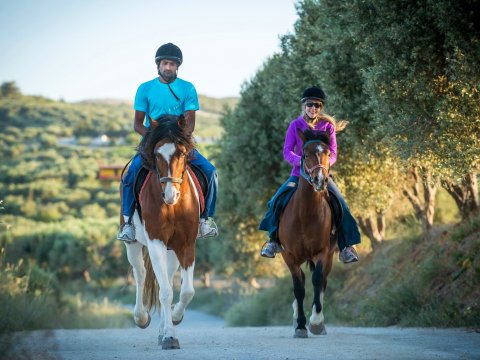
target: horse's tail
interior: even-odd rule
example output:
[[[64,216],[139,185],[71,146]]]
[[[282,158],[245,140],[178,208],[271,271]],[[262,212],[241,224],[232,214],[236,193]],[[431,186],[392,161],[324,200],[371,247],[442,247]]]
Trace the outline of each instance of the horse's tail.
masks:
[[[159,296],[159,285],[154,272],[149,255],[148,251],[144,246],[143,251],[143,257],[146,270],[146,275],[143,292],[143,301],[145,305],[149,311],[153,308],[155,310],[160,307]]]

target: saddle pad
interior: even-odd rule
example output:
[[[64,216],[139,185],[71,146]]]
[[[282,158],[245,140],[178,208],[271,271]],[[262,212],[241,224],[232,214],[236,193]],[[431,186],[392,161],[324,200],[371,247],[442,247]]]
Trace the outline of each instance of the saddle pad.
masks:
[[[197,190],[199,196],[200,210],[200,214],[202,214],[205,210],[205,201],[203,192],[200,184],[195,173],[194,172],[190,167],[187,167],[187,170],[191,177],[194,183]]]

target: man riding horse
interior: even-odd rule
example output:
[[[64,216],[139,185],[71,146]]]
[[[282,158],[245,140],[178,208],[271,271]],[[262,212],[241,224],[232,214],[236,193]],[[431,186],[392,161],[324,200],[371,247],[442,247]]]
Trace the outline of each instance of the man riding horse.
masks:
[[[191,83],[177,77],[178,69],[184,60],[180,48],[170,42],[159,47],[155,55],[155,61],[159,76],[140,85],[137,91],[134,104],[135,113],[134,118],[134,130],[142,136],[146,134],[148,127],[157,125],[157,119],[166,114],[173,115],[183,115],[186,119],[188,131],[192,134],[195,128],[195,111],[199,109],[198,97],[195,88]],[[217,189],[217,173],[215,167],[195,149],[193,155],[191,163],[205,173],[208,180],[208,187],[205,210],[201,215],[198,237],[213,237],[218,235],[217,228],[212,218],[215,214],[215,209]],[[122,181],[123,186],[122,195],[122,213],[126,224],[120,228],[117,238],[122,241],[131,242],[135,241],[135,228],[131,218],[135,205],[134,188],[137,175],[142,167],[142,159],[137,153],[132,160],[127,172]]]

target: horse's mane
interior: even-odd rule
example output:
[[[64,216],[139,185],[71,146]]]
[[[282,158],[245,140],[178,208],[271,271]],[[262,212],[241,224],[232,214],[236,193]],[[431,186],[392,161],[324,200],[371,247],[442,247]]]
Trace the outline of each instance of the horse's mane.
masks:
[[[317,140],[318,140],[324,143],[328,146],[330,146],[331,145],[330,138],[329,134],[325,132],[319,131],[314,131],[310,129],[308,129],[303,132],[306,141]]]
[[[176,144],[181,144],[185,146],[189,153],[195,146],[194,138],[191,133],[187,130],[185,126],[182,126],[178,123],[185,120],[183,116],[169,115],[162,115],[162,116],[155,121],[159,124],[156,126],[150,126],[137,148],[138,153],[140,154],[145,164],[150,168],[154,165],[154,151],[156,144],[163,139]]]

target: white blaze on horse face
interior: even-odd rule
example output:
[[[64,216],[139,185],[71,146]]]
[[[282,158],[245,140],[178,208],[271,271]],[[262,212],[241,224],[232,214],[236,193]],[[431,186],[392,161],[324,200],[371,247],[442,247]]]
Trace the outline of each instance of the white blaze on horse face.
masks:
[[[317,191],[323,190],[323,186],[325,181],[325,176],[321,168],[319,168],[317,174],[313,180],[314,184],[314,190]],[[324,150],[323,146],[319,144],[319,145],[316,146],[316,151],[315,153],[319,161],[321,160],[321,157],[324,151]]]
[[[159,147],[156,151],[157,154],[162,156],[165,160],[167,164],[168,170],[167,177],[172,176],[170,169],[170,162],[172,157],[176,150],[176,147],[174,143],[166,143]],[[170,205],[174,205],[177,201],[179,197],[179,190],[174,186],[172,182],[167,182],[165,186],[164,195],[164,200],[166,204]]]

